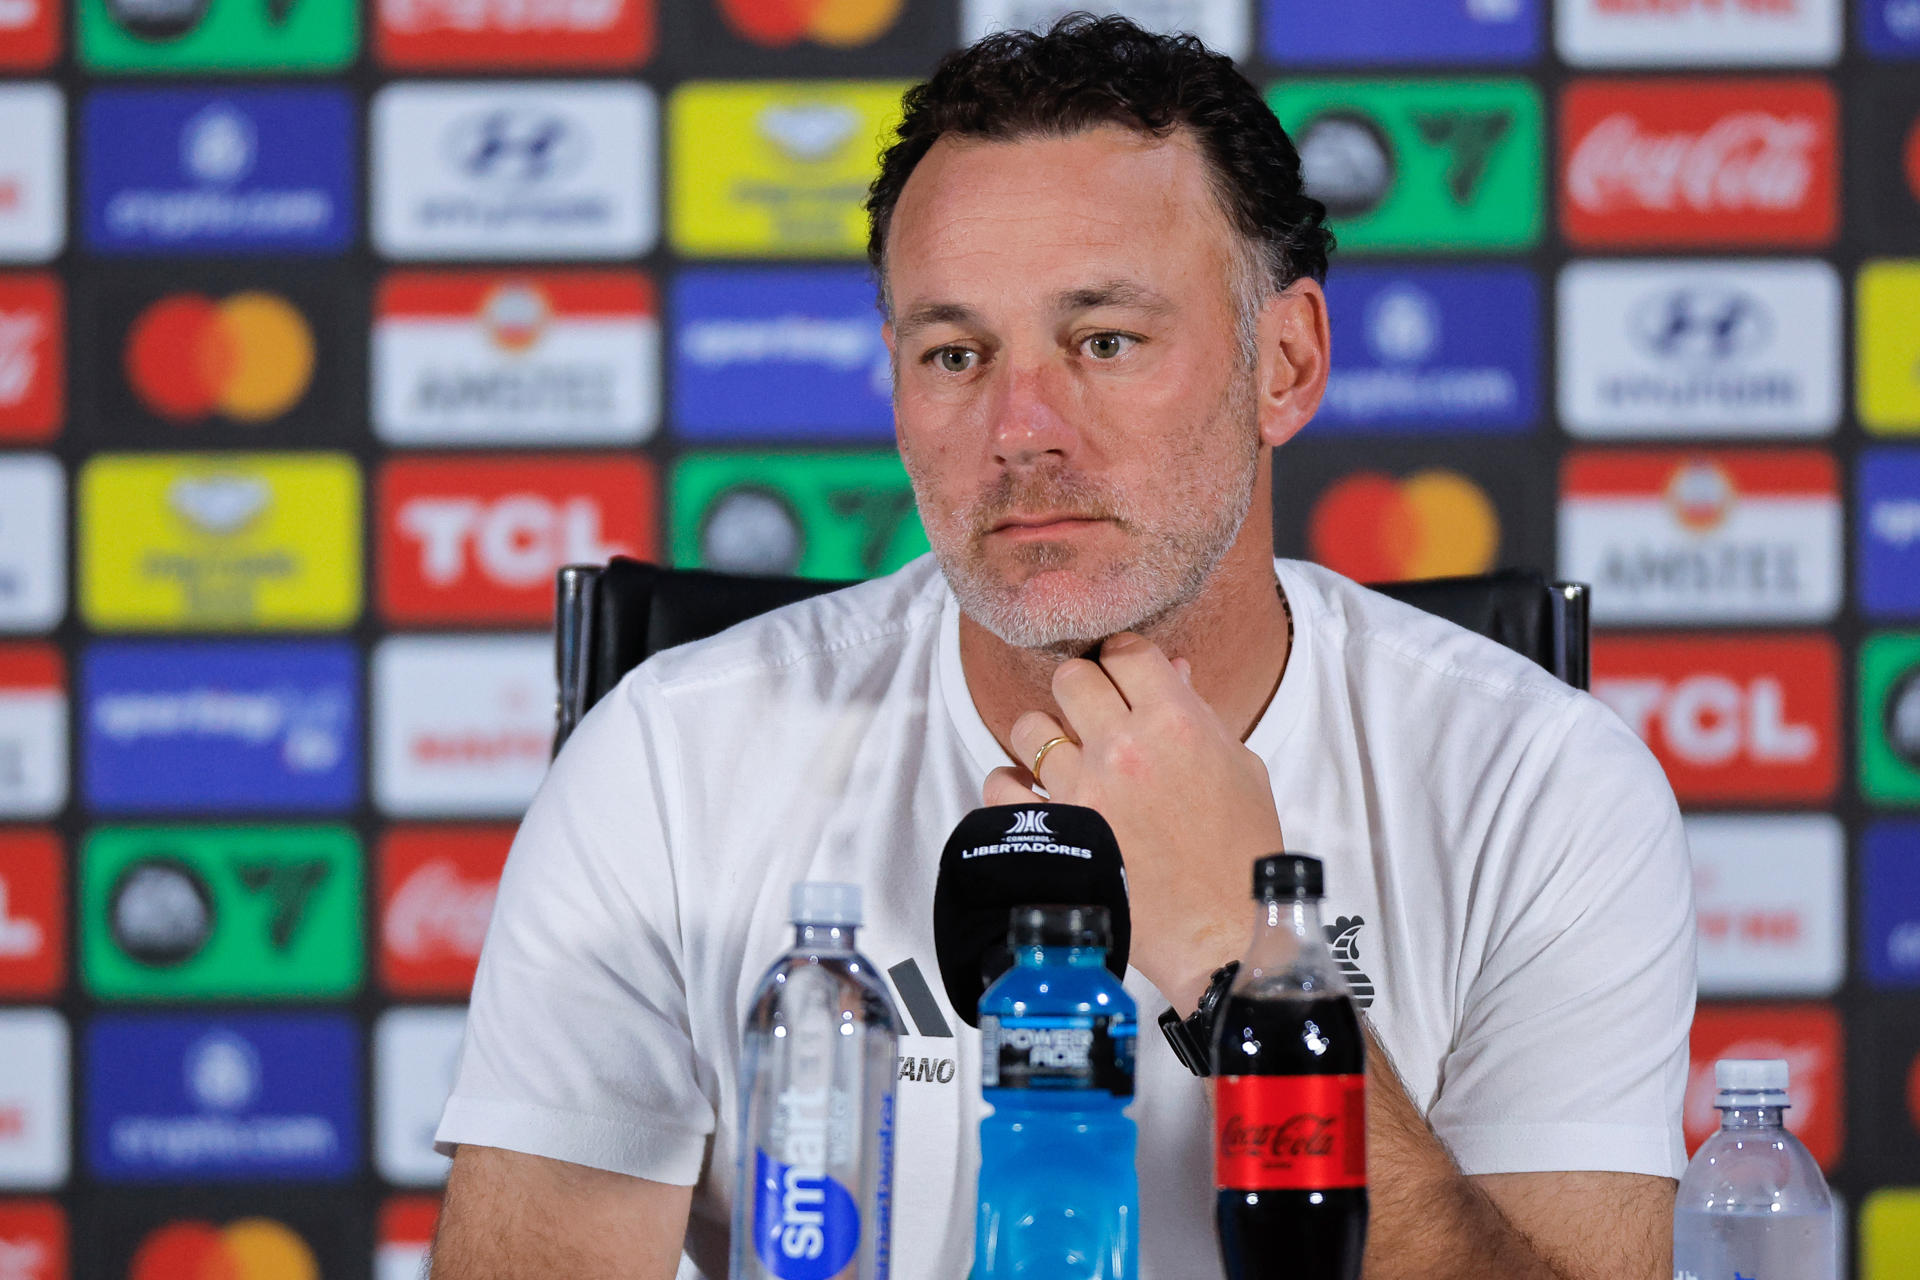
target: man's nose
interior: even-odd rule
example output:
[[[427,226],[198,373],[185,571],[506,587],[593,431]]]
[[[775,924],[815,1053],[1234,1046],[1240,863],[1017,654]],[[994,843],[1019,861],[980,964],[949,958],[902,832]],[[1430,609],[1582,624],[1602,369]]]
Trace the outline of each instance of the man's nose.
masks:
[[[1008,466],[1030,465],[1049,455],[1070,456],[1078,442],[1078,434],[1065,411],[1065,396],[1059,372],[1043,365],[1011,366],[995,403],[990,439],[995,461]]]

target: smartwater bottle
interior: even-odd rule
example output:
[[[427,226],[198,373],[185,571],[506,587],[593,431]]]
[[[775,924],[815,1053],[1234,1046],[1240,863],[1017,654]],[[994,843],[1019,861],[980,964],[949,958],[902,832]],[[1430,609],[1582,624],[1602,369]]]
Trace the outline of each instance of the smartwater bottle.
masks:
[[[794,946],[771,967],[757,988],[746,1022],[740,1077],[741,1114],[730,1266],[731,1280],[886,1280],[889,1274],[898,1012],[871,962],[856,949],[854,933],[862,918],[858,885],[802,881],[791,889],[791,916],[797,930]]]
[[[1023,907],[1014,910],[1009,939],[1016,963],[987,990],[979,1001],[982,1095],[993,1111],[981,1123],[973,1280],[1136,1280],[1138,1273],[1138,1187],[1135,1167],[1136,1125],[1123,1111],[1133,1098],[1137,1021],[1136,1004],[1105,965],[1111,927],[1106,907]]]
[[[1783,1112],[1788,1106],[1788,1065],[1782,1060],[1719,1060],[1715,1069],[1721,1127],[1694,1155],[1678,1188],[1674,1226],[1674,1280],[1834,1280],[1837,1270],[1836,1224],[1831,1196],[1815,1161],[1800,1141],[1783,1126]]]

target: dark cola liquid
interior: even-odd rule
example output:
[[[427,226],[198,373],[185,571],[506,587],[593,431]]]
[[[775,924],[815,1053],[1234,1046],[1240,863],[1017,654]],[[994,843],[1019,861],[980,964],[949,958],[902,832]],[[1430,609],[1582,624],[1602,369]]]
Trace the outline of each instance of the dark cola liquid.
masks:
[[[1228,1280],[1356,1280],[1360,1274],[1368,1210],[1367,1192],[1363,1187],[1320,1190],[1263,1190],[1222,1187],[1217,1191],[1216,1220]],[[1364,1072],[1364,1043],[1353,1004],[1345,998],[1256,1000],[1231,995],[1222,1004],[1216,1025],[1220,1048],[1215,1067],[1219,1075],[1356,1075]],[[1321,1053],[1312,1052],[1310,1041],[1321,1046]]]

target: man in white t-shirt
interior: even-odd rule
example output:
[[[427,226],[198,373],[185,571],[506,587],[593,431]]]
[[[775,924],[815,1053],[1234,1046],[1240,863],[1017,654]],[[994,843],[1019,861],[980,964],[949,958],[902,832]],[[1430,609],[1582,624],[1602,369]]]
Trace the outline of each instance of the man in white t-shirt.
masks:
[[[951,58],[914,94],[869,200],[902,450],[934,553],[885,578],[795,606],[648,661],[583,720],[530,809],[508,862],[476,982],[459,1076],[437,1137],[456,1155],[433,1268],[439,1277],[721,1277],[727,1269],[741,1028],[751,988],[788,941],[787,888],[802,878],[858,881],[867,891],[862,947],[888,974],[910,1023],[901,1045],[892,1263],[901,1280],[960,1280],[970,1264],[979,1042],[945,1001],[934,961],[929,905],[941,846],[965,811],[1049,794],[1105,814],[1127,858],[1134,932],[1129,982],[1145,1026],[1137,1082],[1143,1280],[1201,1280],[1221,1273],[1213,1236],[1207,1092],[1151,1031],[1161,1009],[1193,1010],[1211,972],[1246,945],[1250,862],[1283,846],[1323,858],[1338,947],[1371,1020],[1369,1277],[1665,1280],[1694,970],[1690,877],[1674,799],[1652,758],[1613,715],[1503,648],[1306,564],[1272,559],[1270,457],[1318,407],[1329,360],[1322,208],[1301,192],[1298,157],[1252,86],[1198,43],[1080,19],[1046,33],[996,35]]]

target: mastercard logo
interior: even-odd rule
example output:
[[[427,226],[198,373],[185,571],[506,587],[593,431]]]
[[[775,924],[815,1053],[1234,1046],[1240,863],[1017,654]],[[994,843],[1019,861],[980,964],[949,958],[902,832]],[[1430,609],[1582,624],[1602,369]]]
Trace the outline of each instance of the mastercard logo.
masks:
[[[133,322],[126,341],[125,372],[136,395],[154,413],[181,423],[198,422],[216,413],[246,423],[264,422],[288,411],[303,397],[312,379],[315,353],[313,334],[302,312],[283,298],[267,292],[247,291],[217,301],[198,294],[173,294],[150,305]]]
[[[887,30],[898,17],[902,0],[721,0],[720,9],[729,23],[743,35],[757,43],[775,47],[788,46],[805,39],[829,46],[850,47],[866,44]]]
[[[1308,520],[1309,553],[1315,561],[1357,581],[1377,582],[1485,573],[1493,567],[1500,543],[1500,521],[1492,502],[1476,484],[1456,472],[1430,468],[1400,479],[1374,471],[1351,474],[1331,485],[1317,501]]]
[[[320,1280],[321,1271],[311,1250],[302,1237],[284,1224],[267,1218],[245,1218],[221,1227],[198,1221],[178,1221],[162,1227],[150,1234],[137,1250],[128,1273],[128,1280]]]

